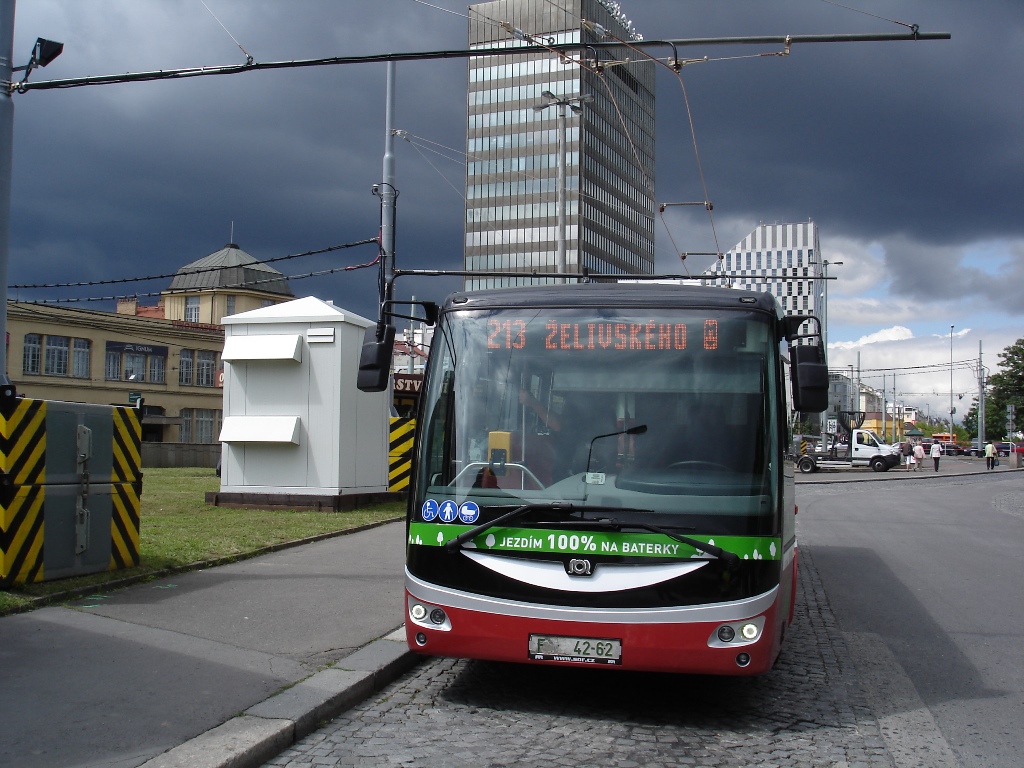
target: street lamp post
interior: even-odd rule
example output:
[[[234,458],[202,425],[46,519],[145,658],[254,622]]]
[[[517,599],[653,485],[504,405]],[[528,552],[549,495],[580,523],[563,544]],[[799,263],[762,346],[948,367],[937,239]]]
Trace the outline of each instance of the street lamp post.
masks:
[[[560,274],[566,273],[566,156],[567,108],[578,114],[582,112],[582,104],[593,100],[593,96],[588,94],[571,97],[557,97],[550,91],[543,91],[541,95],[548,99],[548,103],[534,106],[535,111],[540,112],[552,106],[557,106],[558,124],[557,163],[557,242],[556,271]]]
[[[821,275],[823,286],[821,297],[821,306],[816,308],[817,315],[821,323],[822,335],[822,344],[827,347],[828,337],[828,267],[830,264],[838,266],[843,265],[844,261],[835,261],[821,260],[820,262],[814,261],[808,263],[822,266]]]
[[[18,86],[26,83],[33,69],[46,66],[63,52],[63,44],[38,37],[27,65],[12,67],[15,13],[15,0],[0,0],[0,287],[4,298],[0,300],[0,338],[7,338],[7,310],[6,297],[8,285],[8,276],[14,112],[11,96]],[[7,377],[7,353],[5,344],[0,346],[0,385],[6,386],[10,383]],[[13,82],[13,72],[25,72],[20,84]]]
[[[953,420],[955,411],[953,403],[954,394],[953,385],[953,335],[954,325],[950,325],[950,330],[950,441],[951,445],[955,441],[954,434]]]

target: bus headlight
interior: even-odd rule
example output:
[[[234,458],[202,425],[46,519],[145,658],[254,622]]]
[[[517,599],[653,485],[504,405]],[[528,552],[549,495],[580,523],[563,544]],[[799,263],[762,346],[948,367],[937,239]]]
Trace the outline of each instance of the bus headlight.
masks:
[[[439,606],[421,602],[411,596],[408,596],[407,603],[408,618],[411,623],[431,630],[452,631],[451,621],[446,610]]]
[[[719,625],[712,633],[708,639],[709,647],[723,648],[729,646],[733,647],[751,644],[760,641],[766,619],[763,615],[748,620]]]

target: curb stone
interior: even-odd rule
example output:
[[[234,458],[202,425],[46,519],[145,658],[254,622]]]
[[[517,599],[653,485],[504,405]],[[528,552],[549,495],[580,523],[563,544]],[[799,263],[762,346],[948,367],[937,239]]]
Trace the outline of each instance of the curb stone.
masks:
[[[404,626],[383,637],[370,643],[325,669],[249,708],[242,714],[144,763],[142,768],[249,768],[261,765],[342,712],[350,708],[396,679],[418,663],[423,658],[407,650]]]

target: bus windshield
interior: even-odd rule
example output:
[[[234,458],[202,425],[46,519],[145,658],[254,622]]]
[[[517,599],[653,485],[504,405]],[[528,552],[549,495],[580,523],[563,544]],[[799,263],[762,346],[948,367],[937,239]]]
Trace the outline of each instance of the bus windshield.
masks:
[[[563,503],[674,515],[765,517],[772,515],[773,454],[780,443],[771,414],[776,399],[777,347],[765,313],[741,310],[566,308],[519,308],[445,313],[435,338],[421,416],[417,505],[428,499],[470,500],[483,507]]]

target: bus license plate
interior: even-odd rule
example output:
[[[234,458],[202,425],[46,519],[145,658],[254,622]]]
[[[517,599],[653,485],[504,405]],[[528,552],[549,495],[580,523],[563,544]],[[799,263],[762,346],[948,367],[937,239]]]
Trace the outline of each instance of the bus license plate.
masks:
[[[540,635],[530,634],[529,639],[528,657],[535,660],[569,661],[583,663],[611,664],[616,665],[621,664],[621,639],[604,639]]]

